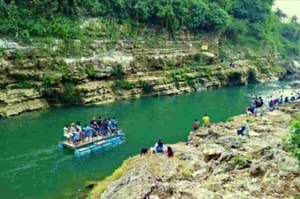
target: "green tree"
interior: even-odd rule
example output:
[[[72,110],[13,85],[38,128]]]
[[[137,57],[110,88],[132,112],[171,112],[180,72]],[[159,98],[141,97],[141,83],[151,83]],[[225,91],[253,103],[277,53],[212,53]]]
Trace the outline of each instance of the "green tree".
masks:
[[[209,12],[207,16],[207,24],[206,26],[211,30],[216,30],[214,31],[221,30],[225,30],[228,25],[230,21],[230,18],[227,12],[221,8],[219,7],[215,4],[210,4],[209,7]]]
[[[243,19],[247,20],[251,23],[260,22],[264,22],[271,12],[271,8],[274,0],[250,0],[252,1],[246,0],[233,0],[233,6],[231,12],[235,18],[239,19]]]
[[[207,22],[207,17],[209,14],[209,9],[208,5],[201,0],[191,0],[190,4],[188,5],[189,15],[188,15],[186,20],[185,20],[187,24],[186,24],[188,28],[196,30],[205,27]]]

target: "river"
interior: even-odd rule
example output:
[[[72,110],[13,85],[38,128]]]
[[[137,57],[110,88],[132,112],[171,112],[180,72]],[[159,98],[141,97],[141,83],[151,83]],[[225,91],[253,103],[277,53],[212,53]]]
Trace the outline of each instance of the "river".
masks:
[[[49,110],[32,112],[0,121],[0,148],[1,152],[0,161],[0,188],[1,198],[8,199],[18,199],[22,198],[31,199],[44,199],[73,198],[79,194],[86,181],[93,181],[102,179],[109,175],[122,164],[124,160],[131,156],[138,154],[141,148],[153,146],[159,137],[166,143],[175,143],[181,141],[186,141],[187,136],[192,127],[193,120],[196,118],[200,119],[205,112],[210,116],[212,122],[226,121],[231,116],[245,113],[245,106],[250,103],[249,94],[266,95],[287,87],[287,82],[273,82],[273,83],[226,88],[215,90],[208,90],[176,96],[157,97],[117,102],[105,105],[84,107],[84,106],[53,108]],[[79,159],[73,157],[73,152],[66,150],[60,151],[56,149],[58,141],[60,141],[63,126],[80,120],[82,124],[89,122],[93,116],[109,117],[114,116],[118,119],[119,125],[126,134],[126,142],[111,150]]]

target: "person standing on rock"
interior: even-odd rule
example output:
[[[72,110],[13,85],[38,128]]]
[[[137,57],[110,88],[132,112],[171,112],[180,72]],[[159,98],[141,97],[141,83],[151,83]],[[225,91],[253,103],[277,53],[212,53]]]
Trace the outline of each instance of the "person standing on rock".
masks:
[[[203,117],[202,118],[202,122],[204,127],[209,127],[210,125],[210,120],[209,116],[205,113]]]
[[[199,127],[199,122],[196,118],[193,123],[193,127],[194,131],[198,129]]]

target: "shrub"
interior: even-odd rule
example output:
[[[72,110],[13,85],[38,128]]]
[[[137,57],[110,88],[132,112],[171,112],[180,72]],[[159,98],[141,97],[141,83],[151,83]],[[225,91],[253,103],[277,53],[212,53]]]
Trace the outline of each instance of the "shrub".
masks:
[[[42,82],[45,87],[56,85],[60,82],[61,82],[62,78],[63,77],[53,74],[48,74],[44,75]]]
[[[201,55],[202,54],[198,53],[193,56],[193,60],[199,63],[200,63],[201,59]]]
[[[119,81],[115,81],[111,88],[113,89],[111,90],[116,90],[120,89],[129,90],[133,88],[134,87],[134,83],[128,81],[122,80],[117,80]]]
[[[300,122],[299,120],[295,120],[290,123],[290,135],[289,139],[287,143],[287,147],[295,156],[298,160],[300,165]]]
[[[242,156],[235,156],[231,158],[230,162],[235,165],[244,166],[246,163],[246,158]]]
[[[188,85],[192,87],[196,84],[195,80],[193,80],[195,79],[187,75],[186,76],[185,74],[184,79],[187,84]]]
[[[91,79],[95,79],[99,78],[98,72],[97,72],[93,66],[87,66],[85,69],[85,73],[89,76],[87,77]]]
[[[112,68],[112,72],[111,73],[112,77],[116,78],[114,79],[118,79],[120,80],[124,79],[125,75],[124,71],[123,70],[122,65],[119,64],[117,65]]]

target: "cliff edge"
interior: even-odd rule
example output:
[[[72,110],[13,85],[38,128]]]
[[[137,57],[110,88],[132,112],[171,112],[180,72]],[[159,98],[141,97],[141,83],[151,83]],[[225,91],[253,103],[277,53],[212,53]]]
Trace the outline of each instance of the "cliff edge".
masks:
[[[169,158],[163,154],[153,154],[149,152],[142,156],[138,155],[128,159],[123,164],[114,174],[103,181],[95,184],[88,198],[114,199],[123,198],[141,199],[146,198],[156,199],[169,198],[177,199],[224,198],[293,198],[300,195],[300,172],[299,165],[294,156],[285,150],[285,143],[289,135],[289,123],[295,113],[300,107],[300,102],[295,102],[281,107],[260,117],[255,117],[243,115],[232,117],[225,123],[212,124],[210,128],[202,127],[188,135],[194,144],[179,143],[171,145],[175,152],[175,157]],[[247,118],[250,128],[250,137],[237,136],[236,131]]]

